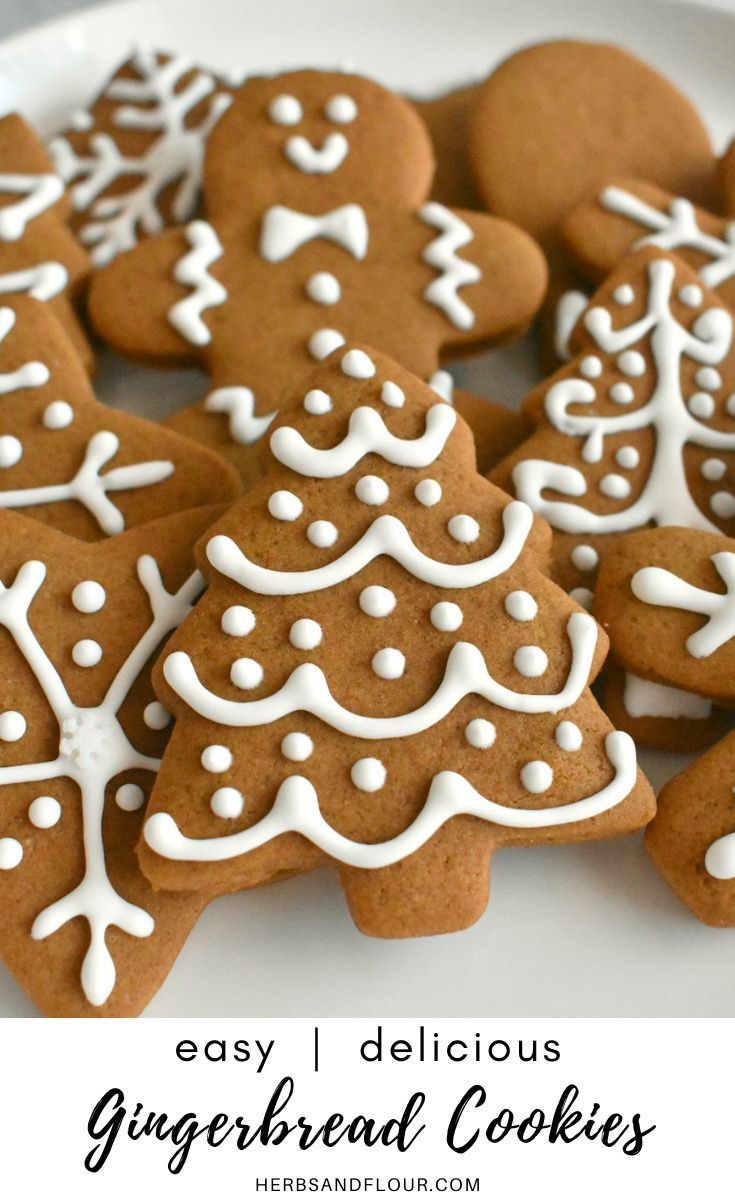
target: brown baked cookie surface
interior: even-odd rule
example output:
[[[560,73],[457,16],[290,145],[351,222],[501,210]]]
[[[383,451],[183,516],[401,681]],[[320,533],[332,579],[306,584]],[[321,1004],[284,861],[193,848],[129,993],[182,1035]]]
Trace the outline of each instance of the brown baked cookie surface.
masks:
[[[487,903],[489,858],[497,847],[582,840],[629,831],[651,819],[654,797],[636,769],[633,742],[613,729],[588,690],[607,650],[597,623],[541,574],[548,554],[548,528],[475,473],[471,434],[459,415],[406,370],[372,349],[340,347],[284,404],[262,448],[265,477],[201,542],[198,554],[210,588],[164,652],[155,673],[158,696],[177,721],[151,804],[139,853],[142,868],[157,886],[220,892],[255,886],[323,863],[336,866],[354,919],[363,932],[392,938],[459,930],[477,919]]]
[[[667,751],[692,752],[705,748],[724,734],[729,726],[728,715],[708,698],[678,687],[641,676],[618,666],[611,657],[606,663],[601,682],[601,704],[612,723],[630,734],[638,745]]]
[[[469,159],[469,117],[476,90],[476,84],[468,84],[427,100],[414,100],[413,104],[427,128],[431,139],[436,165],[431,191],[432,198],[443,204],[461,208],[478,209],[484,207],[475,186]]]

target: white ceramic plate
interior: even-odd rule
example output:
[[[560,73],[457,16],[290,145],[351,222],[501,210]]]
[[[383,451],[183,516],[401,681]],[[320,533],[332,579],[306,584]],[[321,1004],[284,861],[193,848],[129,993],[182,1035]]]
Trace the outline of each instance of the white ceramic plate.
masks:
[[[215,902],[201,919],[162,990],[148,1009],[149,1016],[362,1015],[402,1016],[587,1015],[732,1015],[735,1010],[735,931],[709,930],[690,917],[647,862],[639,836],[593,845],[502,852],[493,864],[493,899],[483,920],[461,935],[390,943],[362,937],[353,927],[334,875],[326,872]],[[699,105],[719,146],[733,133],[732,65],[735,60],[735,13],[665,0],[444,0],[129,0],[92,9],[30,31],[0,45],[0,112],[17,107],[48,132],[71,110],[87,102],[105,77],[131,47],[131,35],[155,47],[185,51],[208,66],[261,72],[306,65],[345,66],[371,75],[398,89],[424,95],[484,75],[492,65],[529,40],[563,36],[618,40],[672,76]],[[194,372],[165,373],[133,371],[107,357],[97,391],[108,402],[156,417],[200,395],[203,380]],[[517,347],[462,367],[458,376],[477,391],[516,403],[533,379],[533,358]],[[31,1015],[34,1009],[0,966],[0,1015]],[[644,760],[655,784],[682,766],[681,758]]]

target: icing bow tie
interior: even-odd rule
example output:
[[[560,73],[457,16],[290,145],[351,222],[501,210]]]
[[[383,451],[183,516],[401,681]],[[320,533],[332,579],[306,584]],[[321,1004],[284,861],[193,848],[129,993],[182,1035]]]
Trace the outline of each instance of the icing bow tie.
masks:
[[[301,246],[317,238],[324,238],[342,247],[357,260],[363,259],[367,252],[369,233],[366,216],[362,207],[356,204],[347,204],[322,215],[312,216],[279,205],[269,208],[264,216],[260,247],[261,256],[268,262],[279,262],[286,259]]]

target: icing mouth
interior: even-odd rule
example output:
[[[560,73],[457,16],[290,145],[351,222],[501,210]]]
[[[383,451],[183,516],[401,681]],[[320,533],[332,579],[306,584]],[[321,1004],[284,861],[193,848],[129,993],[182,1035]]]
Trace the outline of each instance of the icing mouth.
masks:
[[[326,137],[320,147],[316,147],[307,139],[301,135],[294,135],[288,138],[284,147],[284,155],[296,168],[307,174],[330,174],[337,170],[349,153],[349,144],[346,137],[342,133],[333,132]]]

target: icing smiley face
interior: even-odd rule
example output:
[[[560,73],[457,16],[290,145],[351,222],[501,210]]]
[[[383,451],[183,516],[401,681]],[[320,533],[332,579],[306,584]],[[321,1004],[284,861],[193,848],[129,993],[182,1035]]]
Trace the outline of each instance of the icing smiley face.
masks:
[[[329,132],[319,147],[315,146],[303,135],[293,134],[286,139],[283,150],[285,156],[295,168],[307,174],[331,174],[339,168],[346,158],[350,148],[348,138],[341,132]],[[280,93],[268,106],[268,118],[275,124],[290,127],[300,124],[304,115],[303,107],[295,96]],[[323,106],[323,117],[328,121],[342,126],[351,124],[358,115],[358,103],[348,94],[342,93],[331,96]]]

